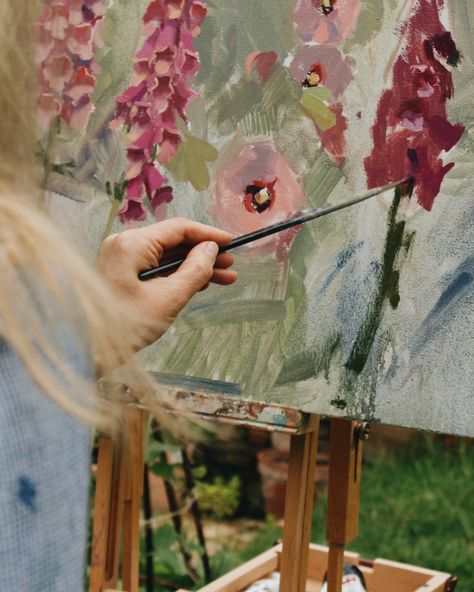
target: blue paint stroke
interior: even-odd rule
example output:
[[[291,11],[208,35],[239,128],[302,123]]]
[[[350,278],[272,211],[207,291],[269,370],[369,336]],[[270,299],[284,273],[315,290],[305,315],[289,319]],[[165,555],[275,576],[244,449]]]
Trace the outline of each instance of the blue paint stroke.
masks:
[[[157,382],[163,385],[192,392],[203,392],[215,394],[232,395],[242,395],[242,389],[239,384],[208,379],[197,377],[193,377],[176,374],[168,374],[156,372],[151,372]]]
[[[360,250],[365,243],[364,239],[359,241],[359,242],[340,253],[337,259],[336,263],[336,267],[337,271],[341,271],[358,251]]]
[[[464,271],[450,284],[442,294],[432,312],[430,313],[429,318],[437,317],[441,311],[449,305],[454,298],[459,296],[465,292],[465,288],[472,282],[473,278],[471,273]]]
[[[36,484],[27,476],[23,475],[18,478],[18,486],[17,497],[21,504],[27,507],[30,511],[35,512],[37,511],[37,507],[36,500],[37,491]]]
[[[461,300],[469,293],[474,277],[474,256],[471,256],[461,263],[456,270],[453,277],[448,285],[443,291],[436,303],[421,325],[417,339],[413,348],[413,353],[417,355],[427,341],[434,337],[434,334],[440,331],[449,321],[449,314],[451,310],[458,307]]]
[[[335,267],[329,275],[323,285],[319,291],[319,296],[323,296],[340,271],[342,271],[353,258],[360,249],[364,246],[365,242],[363,239],[355,244],[349,247],[343,251],[339,254],[336,260]]]

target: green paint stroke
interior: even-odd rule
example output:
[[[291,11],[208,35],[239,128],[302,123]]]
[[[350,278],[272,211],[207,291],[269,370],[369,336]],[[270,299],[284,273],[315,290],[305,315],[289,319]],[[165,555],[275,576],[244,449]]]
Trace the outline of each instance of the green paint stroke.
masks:
[[[252,79],[244,77],[235,84],[227,91],[220,96],[218,101],[212,107],[210,113],[210,120],[219,127],[228,121],[235,127],[245,118],[247,114],[253,110],[257,109],[262,99],[262,87]]]
[[[312,207],[321,207],[330,195],[343,175],[341,168],[333,164],[325,153],[322,153],[314,163],[306,174],[303,182],[305,194]]]
[[[336,125],[336,116],[328,107],[324,101],[328,101],[332,94],[330,90],[323,86],[316,86],[318,87],[304,89],[301,101],[301,106],[309,115],[314,121],[317,127],[323,132],[330,129]]]
[[[347,40],[343,49],[344,53],[349,53],[356,47],[363,47],[381,30],[383,22],[384,12],[384,0],[365,0],[362,4],[361,12],[358,20],[359,25],[351,36]]]
[[[248,76],[244,76],[235,84],[220,96],[211,109],[211,119],[217,126],[221,127],[229,122],[233,128],[238,127],[245,135],[268,135],[273,131],[279,129],[283,121],[291,111],[298,108],[301,91],[298,85],[281,64],[276,64],[272,75],[266,83],[262,83],[255,72]]]
[[[186,182],[190,182],[196,191],[203,191],[208,188],[210,181],[210,177],[207,166],[207,162],[211,162],[216,160],[219,153],[213,146],[206,141],[192,136],[188,133],[184,137],[183,141],[179,146],[175,155],[171,161],[166,166],[176,180]]]
[[[392,308],[397,308],[399,301],[399,271],[394,269],[397,256],[403,245],[405,224],[404,220],[397,221],[397,216],[402,196],[401,191],[397,187],[393,202],[389,212],[387,233],[382,266],[379,272],[379,277],[375,295],[369,307],[368,313],[355,341],[350,355],[345,365],[347,369],[352,370],[357,374],[361,373],[365,366],[381,320],[385,300],[388,300]]]

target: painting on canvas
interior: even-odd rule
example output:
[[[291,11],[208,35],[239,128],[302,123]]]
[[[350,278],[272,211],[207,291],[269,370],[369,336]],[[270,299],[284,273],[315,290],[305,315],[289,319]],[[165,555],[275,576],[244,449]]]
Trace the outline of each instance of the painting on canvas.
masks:
[[[306,208],[343,201],[366,189],[414,175],[415,180],[366,203],[242,248],[237,255],[238,282],[226,291],[211,288],[193,300],[168,335],[142,355],[148,367],[171,380],[219,381],[244,398],[280,403],[307,411],[474,436],[473,213],[473,120],[474,5],[468,0],[267,0],[49,0],[37,24],[39,73],[42,89],[37,108],[45,133],[41,149],[50,170],[51,211],[92,260],[107,233],[177,215],[217,225],[239,235],[285,219]]]

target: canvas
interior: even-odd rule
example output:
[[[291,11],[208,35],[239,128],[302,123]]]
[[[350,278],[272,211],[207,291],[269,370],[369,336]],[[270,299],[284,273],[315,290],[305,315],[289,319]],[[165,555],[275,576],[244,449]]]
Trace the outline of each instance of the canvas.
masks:
[[[340,202],[370,188],[413,175],[416,181],[349,209],[242,248],[237,255],[238,283],[227,289],[213,287],[194,298],[173,328],[154,346],[142,353],[146,365],[169,382],[197,387],[205,380],[220,381],[219,388],[239,397],[280,403],[310,412],[474,436],[473,165],[473,118],[474,4],[469,0],[158,0],[151,1],[50,0],[38,22],[39,71],[42,88],[38,108],[45,135],[40,152],[50,170],[51,212],[92,260],[103,237],[128,225],[145,224],[178,214],[213,224],[239,235],[287,218],[302,209]]]

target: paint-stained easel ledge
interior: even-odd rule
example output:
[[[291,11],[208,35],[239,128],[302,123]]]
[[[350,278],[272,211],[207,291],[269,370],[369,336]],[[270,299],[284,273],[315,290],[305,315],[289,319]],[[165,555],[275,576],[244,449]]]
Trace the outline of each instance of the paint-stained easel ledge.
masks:
[[[160,389],[160,403],[170,408],[174,413],[195,414],[200,418],[238,426],[252,427],[268,431],[275,431],[292,434],[302,434],[313,430],[314,416],[295,408],[286,407],[281,405],[255,401],[239,397],[200,390],[186,390],[163,385]],[[123,402],[140,406],[140,398],[136,393],[133,388],[125,385],[117,390],[117,383],[101,382],[101,391],[106,397],[113,391],[113,397],[117,399],[117,391]]]

